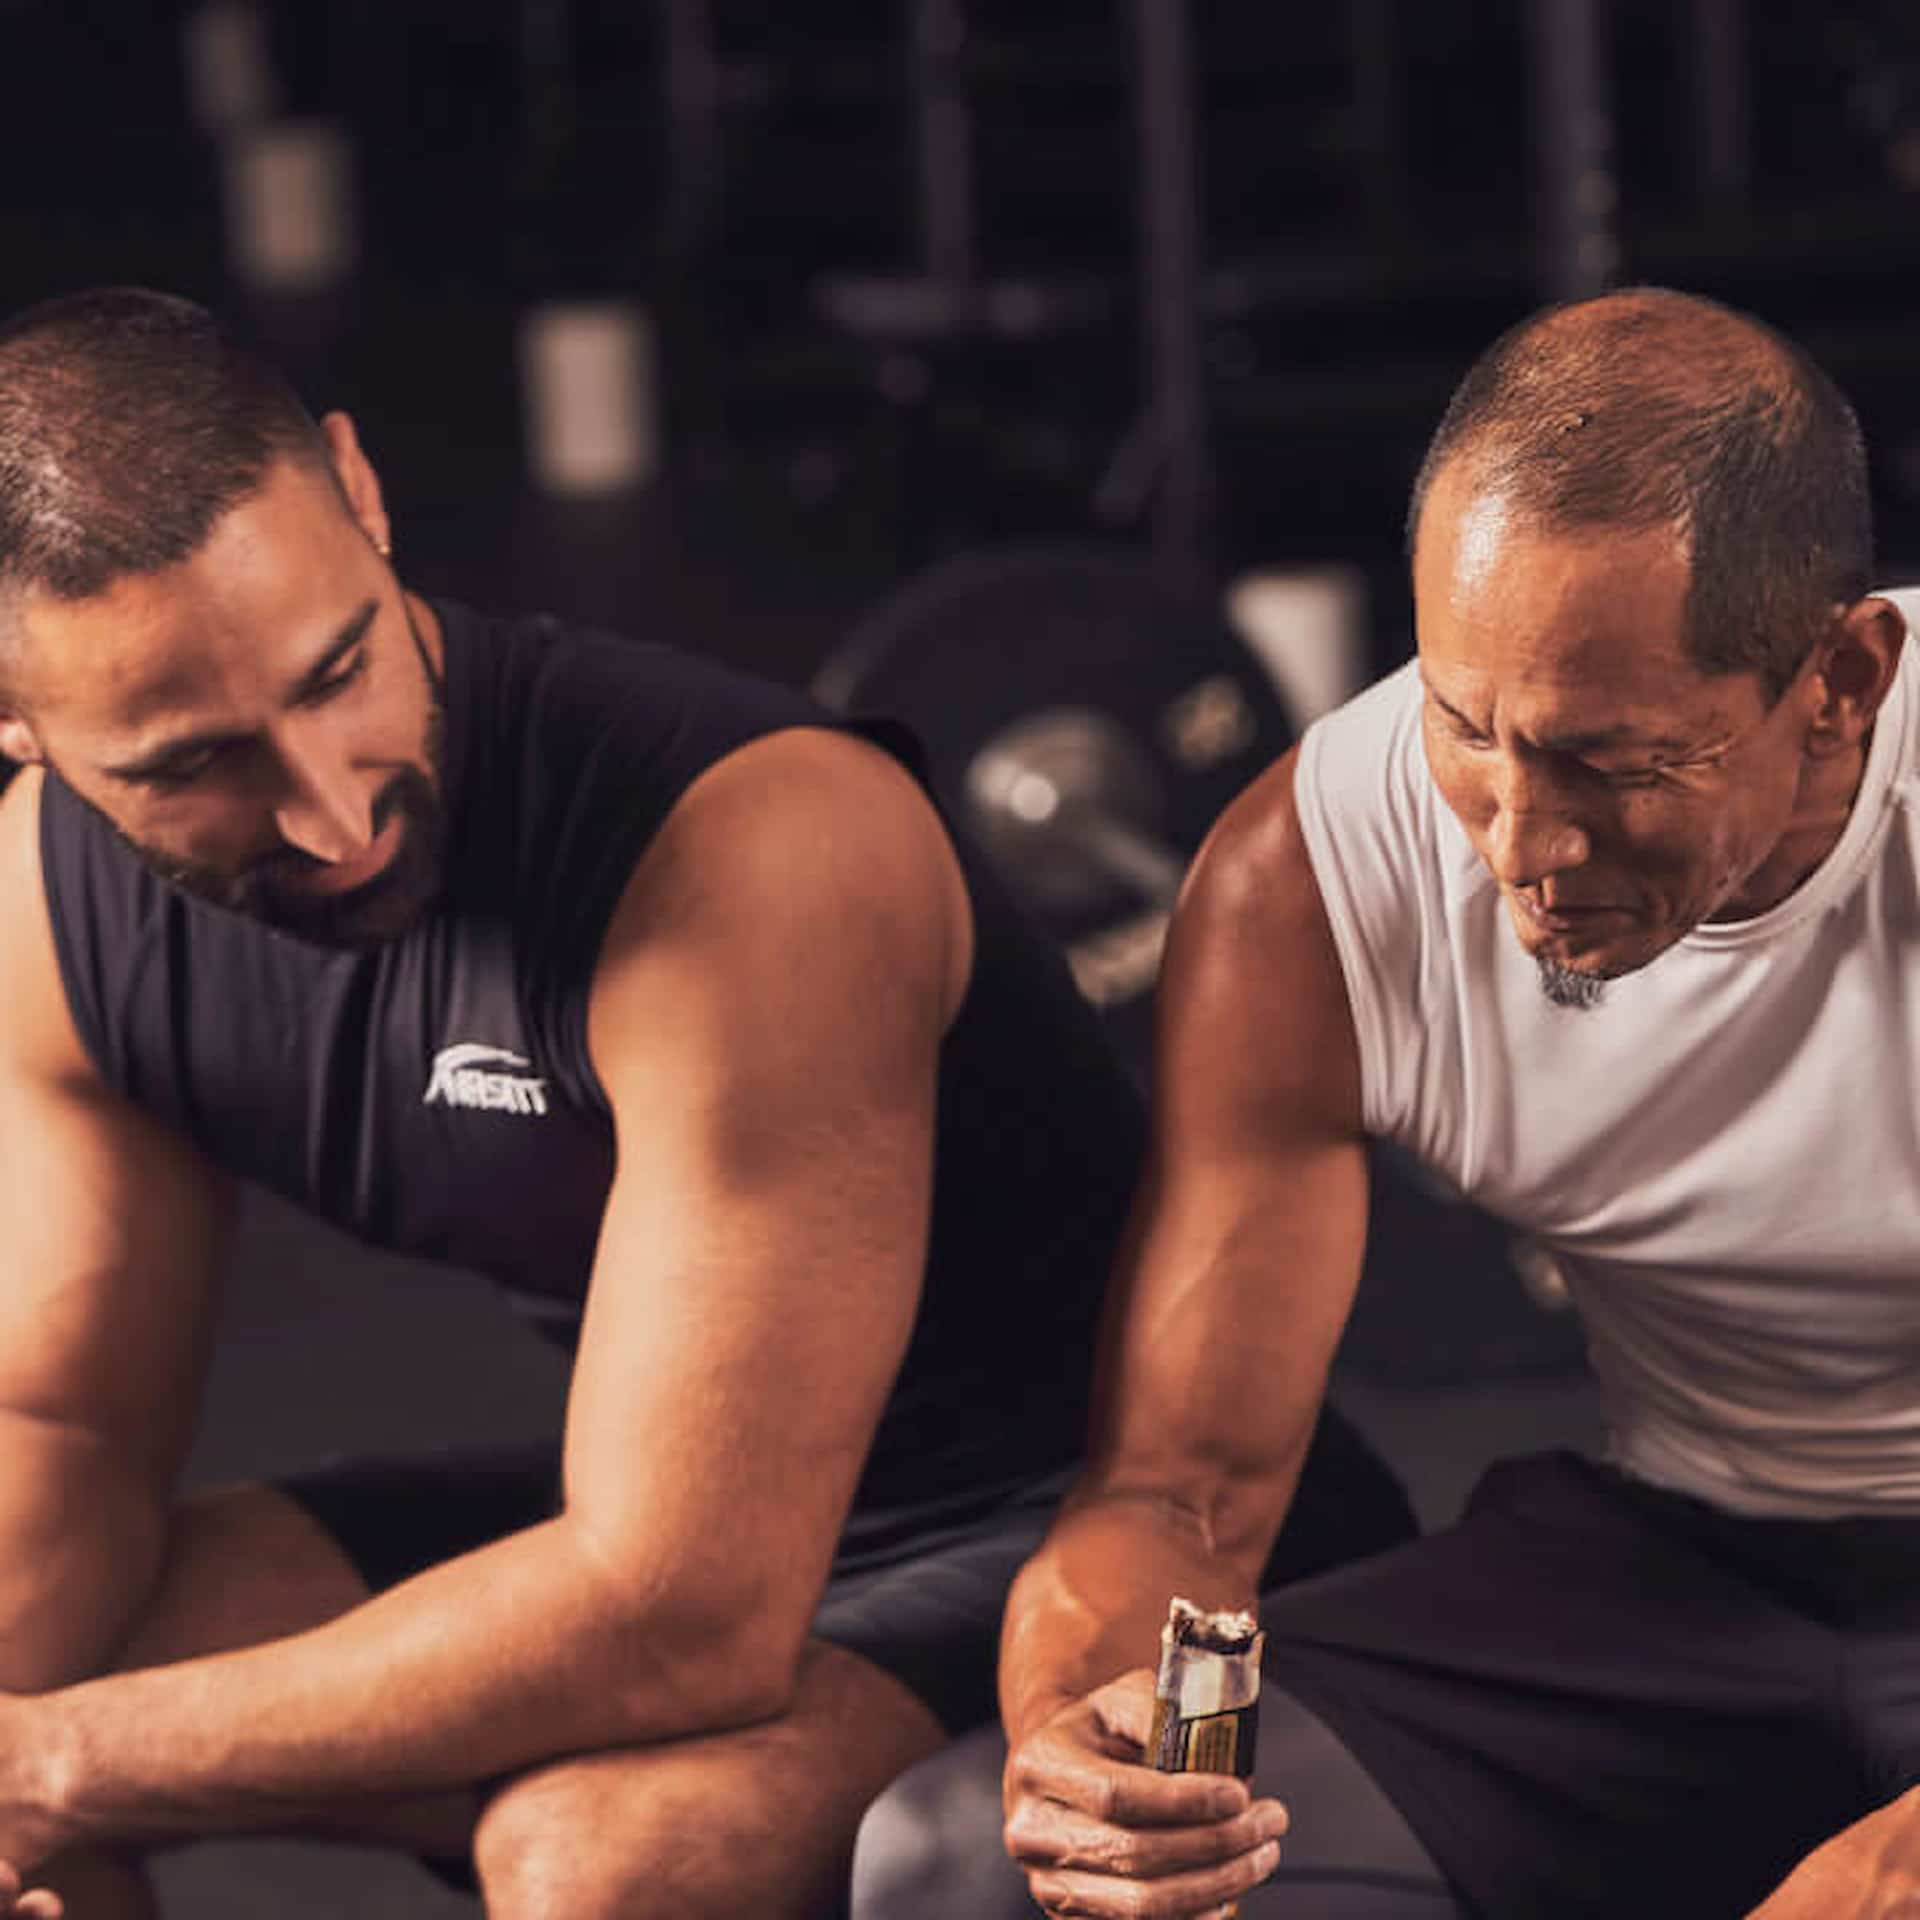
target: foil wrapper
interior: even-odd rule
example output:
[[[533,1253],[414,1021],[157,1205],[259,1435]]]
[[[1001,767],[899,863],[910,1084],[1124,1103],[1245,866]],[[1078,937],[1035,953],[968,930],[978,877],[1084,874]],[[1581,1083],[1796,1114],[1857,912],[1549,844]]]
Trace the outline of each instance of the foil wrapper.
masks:
[[[1261,1650],[1265,1639],[1252,1612],[1225,1611],[1209,1613],[1176,1595],[1163,1630],[1147,1759],[1157,1770],[1222,1772],[1250,1779],[1256,1759]],[[1240,1912],[1236,1903],[1224,1909],[1230,1919]]]
[[[1250,1778],[1255,1762],[1261,1651],[1264,1637],[1253,1614],[1229,1611],[1209,1613],[1176,1596],[1162,1633],[1154,1712],[1147,1755],[1150,1764],[1162,1771],[1212,1771]]]

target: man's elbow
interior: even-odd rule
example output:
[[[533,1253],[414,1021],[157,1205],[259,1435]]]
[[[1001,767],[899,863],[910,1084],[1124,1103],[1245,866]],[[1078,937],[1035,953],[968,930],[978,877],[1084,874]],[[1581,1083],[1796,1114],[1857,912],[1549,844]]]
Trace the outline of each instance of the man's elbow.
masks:
[[[806,1638],[783,1619],[776,1624],[766,1609],[717,1599],[691,1622],[687,1638],[698,1637],[705,1650],[689,1663],[689,1731],[721,1732],[777,1720],[790,1713],[798,1692]]]
[[[650,1647],[639,1663],[649,1670],[632,1674],[621,1691],[628,1738],[640,1740],[730,1732],[782,1719],[791,1711],[799,1688],[800,1656],[769,1648],[753,1632],[732,1633],[711,1617],[703,1617],[665,1634],[656,1622],[639,1631]]]
[[[16,1471],[0,1505],[0,1691],[19,1694],[42,1694],[95,1676],[112,1666],[160,1577],[171,1523],[166,1500],[145,1477],[103,1450],[75,1446],[54,1465],[43,1456],[35,1471]]]
[[[705,1581],[616,1605],[610,1635],[614,1648],[610,1694],[624,1738],[636,1741],[730,1731],[783,1718],[796,1700],[808,1639],[808,1620],[795,1618],[790,1599],[722,1581]],[[627,1595],[646,1593],[644,1583],[622,1583]]]

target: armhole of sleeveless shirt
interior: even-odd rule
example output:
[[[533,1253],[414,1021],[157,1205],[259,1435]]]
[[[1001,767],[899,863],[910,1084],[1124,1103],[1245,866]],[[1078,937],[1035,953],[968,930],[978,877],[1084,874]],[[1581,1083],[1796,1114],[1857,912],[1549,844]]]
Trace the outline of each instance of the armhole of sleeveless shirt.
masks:
[[[1301,740],[1295,770],[1294,803],[1309,861],[1342,972],[1360,1066],[1362,1125],[1369,1134],[1386,1131],[1383,1107],[1386,1036],[1381,1025],[1373,989],[1374,976],[1353,909],[1347,874],[1328,818],[1321,763],[1328,737],[1324,720],[1310,728]]]

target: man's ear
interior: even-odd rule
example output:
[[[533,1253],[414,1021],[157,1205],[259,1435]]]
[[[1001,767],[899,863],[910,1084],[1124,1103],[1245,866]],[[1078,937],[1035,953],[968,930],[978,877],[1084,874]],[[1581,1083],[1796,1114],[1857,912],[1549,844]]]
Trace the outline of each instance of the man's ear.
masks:
[[[391,531],[377,474],[360,443],[351,417],[343,411],[332,411],[323,416],[319,424],[327,445],[336,480],[351,512],[374,548],[384,556],[391,550]]]
[[[45,757],[33,729],[25,719],[15,713],[0,709],[0,754],[18,764],[40,764]]]
[[[1906,622],[1898,607],[1884,597],[1867,596],[1844,609],[1825,644],[1826,654],[1819,672],[1821,696],[1811,722],[1811,738],[1816,751],[1831,753],[1855,749],[1865,737],[1894,681],[1906,639]]]

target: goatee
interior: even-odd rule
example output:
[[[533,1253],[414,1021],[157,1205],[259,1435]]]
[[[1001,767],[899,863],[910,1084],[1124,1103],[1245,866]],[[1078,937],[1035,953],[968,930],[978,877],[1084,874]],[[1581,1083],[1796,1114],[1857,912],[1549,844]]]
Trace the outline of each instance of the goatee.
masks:
[[[1604,995],[1606,983],[1604,976],[1576,970],[1546,957],[1536,957],[1542,992],[1550,1003],[1559,1008],[1583,1012],[1597,1008]]]

